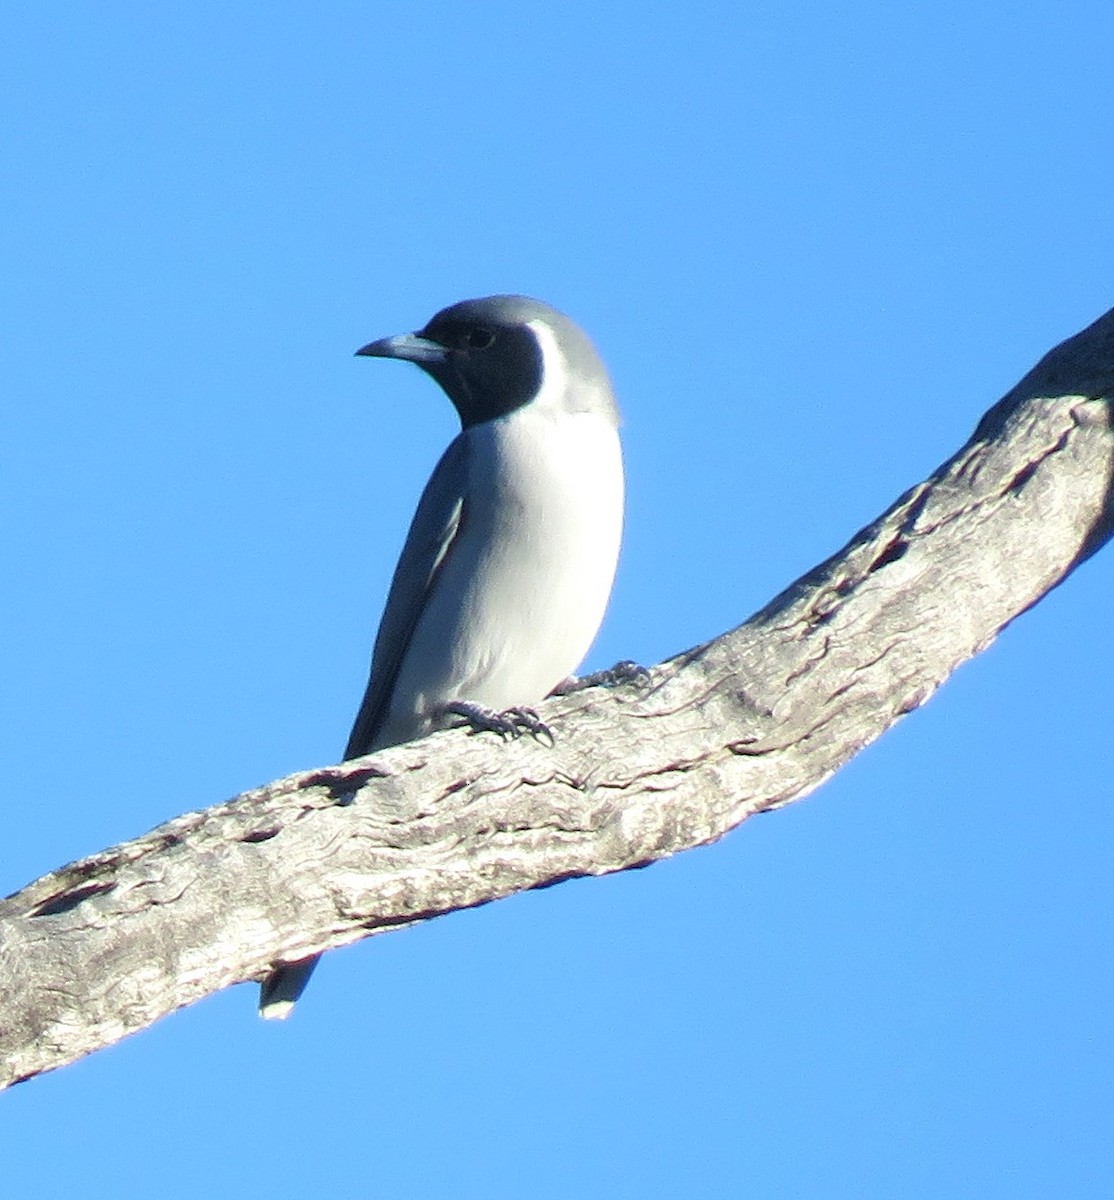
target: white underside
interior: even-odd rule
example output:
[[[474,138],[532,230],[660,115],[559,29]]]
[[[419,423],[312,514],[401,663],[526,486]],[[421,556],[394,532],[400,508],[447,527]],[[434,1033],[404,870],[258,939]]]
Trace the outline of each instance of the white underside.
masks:
[[[448,555],[403,660],[377,746],[387,746],[423,735],[435,726],[446,701],[467,700],[498,710],[539,702],[580,664],[599,629],[612,587],[622,531],[623,475],[618,433],[610,419],[594,412],[569,413],[539,400],[501,419],[468,429],[468,477],[461,530]]]

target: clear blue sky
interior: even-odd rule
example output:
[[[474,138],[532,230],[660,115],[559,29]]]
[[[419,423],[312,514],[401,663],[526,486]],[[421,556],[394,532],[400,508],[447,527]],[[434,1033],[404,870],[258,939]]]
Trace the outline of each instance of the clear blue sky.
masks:
[[[625,410],[630,516],[616,596],[588,665],[659,660],[732,627],[845,540],[962,443],[982,412],[1048,348],[1114,305],[1114,126],[1109,93],[1114,7],[1096,2],[603,5],[107,3],[10,6],[0,26],[0,184],[2,623],[0,889],[10,891],[59,864],[265,781],[338,758],[360,695],[379,608],[417,493],[454,428],[450,405],[415,369],[352,358],[367,339],[414,328],[449,301],[509,289],[545,297],[584,323],[611,364]],[[1110,733],[1114,704],[1108,622],[1114,558],[1106,550],[811,799],[653,869],[523,896],[332,954],[285,1027],[257,1021],[254,988],[233,988],[95,1057],[0,1095],[4,1194],[190,1197],[875,1197],[1109,1197],[1114,1191]]]

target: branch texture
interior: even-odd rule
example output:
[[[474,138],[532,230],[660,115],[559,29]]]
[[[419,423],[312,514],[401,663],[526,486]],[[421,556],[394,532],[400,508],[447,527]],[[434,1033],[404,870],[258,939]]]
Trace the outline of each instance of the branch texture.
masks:
[[[183,815],[136,839],[52,872],[0,903],[0,1087],[74,1060],[222,987],[264,976],[272,965],[564,878],[618,872],[714,840],[756,812],[782,806],[812,790],[904,714],[924,703],[947,676],[1108,539],[1111,529],[1111,474],[1114,451],[1109,398],[1114,394],[1114,310],[1052,352],[982,419],[968,444],[837,553],[778,596],[741,627],[653,669],[648,684],[580,691],[548,702],[541,713],[557,735],[553,748],[525,738],[508,744],[455,730],[337,767],[294,775],[204,811]]]

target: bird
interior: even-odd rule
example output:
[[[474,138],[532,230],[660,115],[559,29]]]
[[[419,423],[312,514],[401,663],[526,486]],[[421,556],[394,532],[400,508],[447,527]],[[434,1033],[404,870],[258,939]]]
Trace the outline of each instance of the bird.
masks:
[[[407,742],[460,722],[509,735],[547,731],[530,708],[566,684],[594,641],[608,604],[618,561],[624,514],[624,478],[618,405],[608,370],[589,336],[571,318],[540,300],[505,294],[458,302],[436,313],[420,330],[370,342],[355,354],[414,363],[440,386],[460,417],[461,431],[445,450],[421,496],[396,568],[374,644],[369,680],[345,750],[345,760]],[[266,1019],[287,1017],[317,962],[315,957],[277,966],[262,984],[259,1009]]]

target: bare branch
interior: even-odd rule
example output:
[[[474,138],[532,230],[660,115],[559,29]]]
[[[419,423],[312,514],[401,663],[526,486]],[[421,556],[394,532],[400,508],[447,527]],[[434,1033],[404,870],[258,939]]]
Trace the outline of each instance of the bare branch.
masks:
[[[808,793],[904,714],[924,703],[956,666],[984,648],[1013,617],[1034,603],[1111,535],[1112,437],[1109,398],[1114,392],[1114,310],[1051,353],[983,418],[969,443],[834,556],[732,632],[655,668],[648,686],[585,691],[549,701],[541,713],[557,734],[556,746],[450,732],[334,768],[295,775],[201,812],[186,814],[141,837],[48,874],[0,904],[0,1086],[64,1065],[218,989],[263,976],[273,964],[565,878],[623,870],[716,839],[755,812],[783,805]]]

